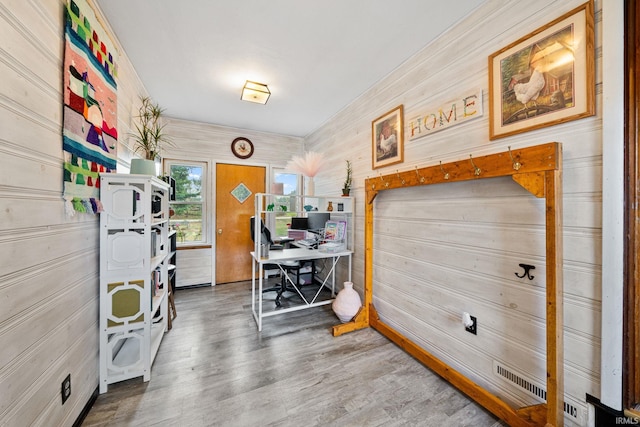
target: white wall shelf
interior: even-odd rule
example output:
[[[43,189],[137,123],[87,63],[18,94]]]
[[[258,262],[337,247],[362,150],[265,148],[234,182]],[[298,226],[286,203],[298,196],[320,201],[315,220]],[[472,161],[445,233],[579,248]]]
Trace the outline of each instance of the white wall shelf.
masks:
[[[315,214],[328,214],[331,220],[340,221],[346,221],[347,225],[344,249],[354,251],[354,239],[353,218],[355,206],[354,197],[332,196],[283,195],[263,193],[257,193],[255,197],[255,216],[263,219],[266,225],[270,230],[274,240],[285,236],[277,234],[277,228],[275,223],[278,218],[297,217],[309,217]],[[255,250],[260,245],[260,232],[255,237]],[[330,204],[332,209],[328,210]]]

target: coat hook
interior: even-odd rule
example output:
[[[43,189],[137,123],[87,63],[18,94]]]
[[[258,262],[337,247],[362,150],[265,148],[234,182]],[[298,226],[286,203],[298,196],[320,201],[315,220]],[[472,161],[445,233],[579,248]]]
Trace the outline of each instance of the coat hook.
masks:
[[[371,189],[374,190],[375,188],[375,184],[372,180],[371,185]],[[367,176],[366,178],[367,182],[369,180],[369,176]]]
[[[388,187],[389,185],[389,184],[387,181],[386,183],[381,173],[379,175],[380,180],[385,184],[385,187]]]
[[[398,179],[402,180],[401,181],[402,186],[403,185],[405,184],[405,180],[401,177],[398,170],[396,170],[397,175]]]
[[[470,159],[471,163],[474,168],[474,172],[475,176],[479,176],[481,173],[481,169],[476,166],[473,161],[472,155],[470,153]]]
[[[517,171],[520,169],[521,165],[521,163],[515,161],[512,155],[511,148],[511,146],[508,146],[508,149],[511,160],[512,161],[513,169]]]
[[[418,167],[416,165],[415,170],[415,171],[420,182],[424,184],[425,178],[420,175],[418,171]]]
[[[449,173],[444,171],[442,164],[442,161],[440,161],[440,168],[442,172],[444,175],[444,179],[447,180],[451,177],[450,176]]]
[[[530,274],[530,270],[534,270],[536,266],[521,263],[519,266],[524,269],[524,273],[520,276],[516,271],[515,275],[520,278],[524,278],[526,276],[529,280],[533,280],[535,276],[534,276]]]

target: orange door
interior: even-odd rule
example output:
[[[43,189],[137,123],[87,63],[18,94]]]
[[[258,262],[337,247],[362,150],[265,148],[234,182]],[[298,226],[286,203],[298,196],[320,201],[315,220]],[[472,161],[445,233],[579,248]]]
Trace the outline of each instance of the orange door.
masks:
[[[249,252],[253,250],[253,244],[250,233],[250,217],[254,215],[255,193],[265,193],[265,179],[266,173],[264,167],[223,164],[218,164],[216,170],[216,284],[250,280],[252,268]]]

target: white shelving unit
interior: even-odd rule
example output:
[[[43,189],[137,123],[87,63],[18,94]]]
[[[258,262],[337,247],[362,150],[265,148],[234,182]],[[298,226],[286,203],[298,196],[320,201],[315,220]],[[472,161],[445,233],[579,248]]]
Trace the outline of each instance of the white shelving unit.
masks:
[[[169,185],[161,180],[148,175],[112,174],[101,174],[101,201],[104,209],[100,218],[100,393],[106,392],[109,384],[128,379],[142,376],[144,381],[150,380],[151,366],[167,328],[170,250],[169,231]]]

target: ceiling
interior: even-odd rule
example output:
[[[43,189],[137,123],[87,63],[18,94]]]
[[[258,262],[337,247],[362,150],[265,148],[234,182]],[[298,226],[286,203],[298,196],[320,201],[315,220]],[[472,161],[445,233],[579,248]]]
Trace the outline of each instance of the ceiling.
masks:
[[[239,128],[303,137],[315,130],[444,31],[486,0],[321,0],[232,0],[222,1],[200,0],[95,0],[104,13],[150,96],[164,108],[166,116]],[[266,106],[240,100],[241,89],[247,79],[268,84],[272,94]]]

